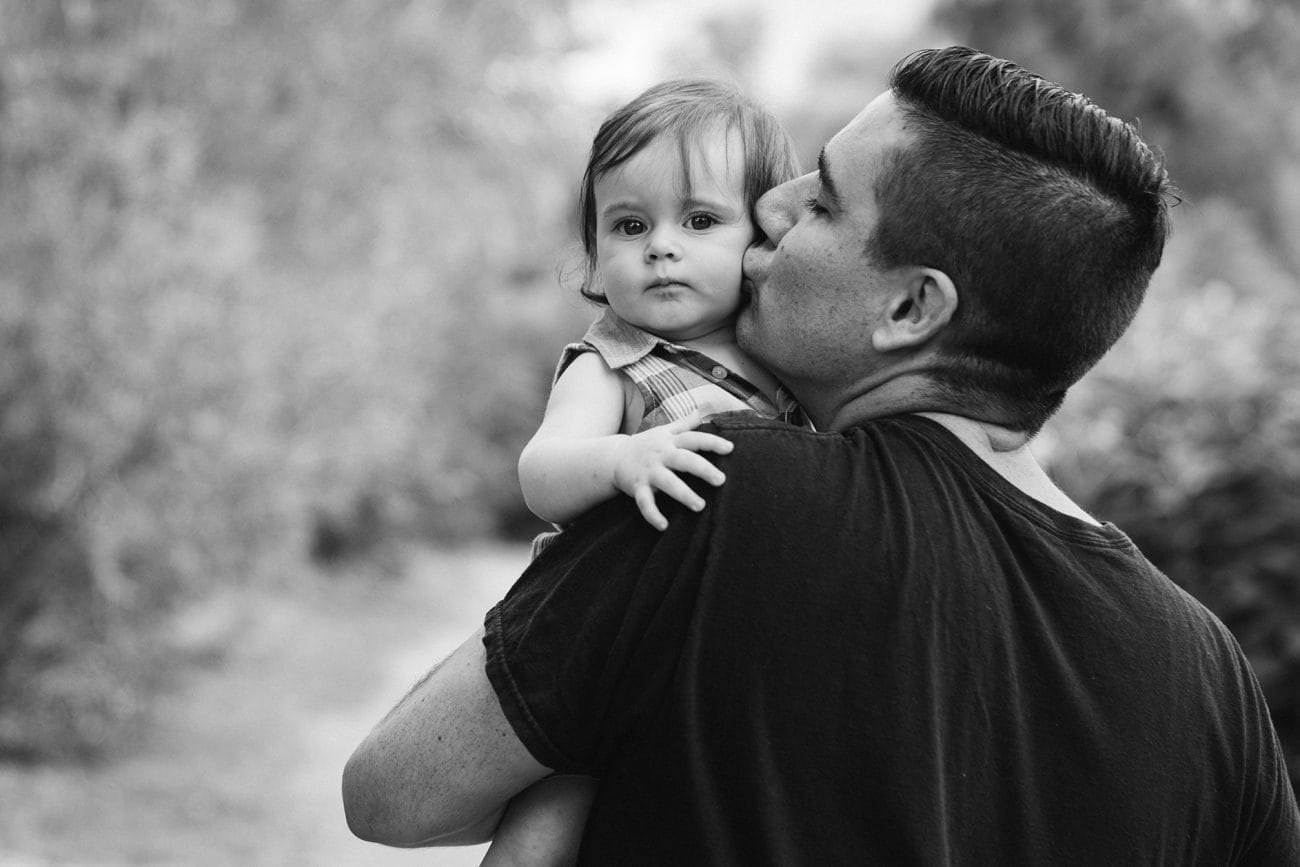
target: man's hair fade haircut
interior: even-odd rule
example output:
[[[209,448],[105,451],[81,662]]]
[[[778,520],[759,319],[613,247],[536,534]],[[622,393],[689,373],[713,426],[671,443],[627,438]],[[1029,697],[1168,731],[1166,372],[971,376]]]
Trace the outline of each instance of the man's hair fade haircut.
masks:
[[[940,363],[932,378],[945,403],[978,418],[1035,433],[1060,405],[1067,390],[1110,348],[1132,321],[1160,259],[1168,231],[1168,202],[1173,193],[1161,159],[1130,125],[1109,115],[1082,95],[1072,93],[1015,64],[960,46],[915,52],[895,66],[889,82],[912,140],[889,153],[876,191],[881,217],[866,249],[880,267],[922,265],[944,271],[957,286],[959,303],[952,320],[939,339]]]

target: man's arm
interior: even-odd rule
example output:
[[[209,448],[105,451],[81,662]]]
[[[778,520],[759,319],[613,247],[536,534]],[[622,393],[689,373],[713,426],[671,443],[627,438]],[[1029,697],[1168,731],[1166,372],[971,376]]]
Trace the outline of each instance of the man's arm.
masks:
[[[348,825],[356,836],[369,841],[404,847],[469,844],[489,840],[510,797],[549,773],[549,769],[532,758],[507,721],[485,672],[485,652],[481,628],[411,690],[366,738],[349,759],[343,773],[343,799]]]

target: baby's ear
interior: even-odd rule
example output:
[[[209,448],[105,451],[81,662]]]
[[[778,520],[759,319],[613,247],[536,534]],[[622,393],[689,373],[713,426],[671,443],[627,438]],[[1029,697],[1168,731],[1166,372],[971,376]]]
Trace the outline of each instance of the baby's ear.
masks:
[[[872,334],[873,348],[880,353],[918,347],[936,336],[948,323],[957,309],[958,299],[955,285],[946,273],[933,268],[917,267],[908,269],[896,284],[896,290],[886,306],[884,319]]]

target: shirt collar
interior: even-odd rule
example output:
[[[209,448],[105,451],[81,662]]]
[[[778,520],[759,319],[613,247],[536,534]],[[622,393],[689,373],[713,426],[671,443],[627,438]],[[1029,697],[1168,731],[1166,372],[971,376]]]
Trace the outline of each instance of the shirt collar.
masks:
[[[610,369],[623,368],[643,358],[660,345],[677,349],[676,345],[623,320],[607,307],[599,319],[594,322],[584,337],[584,341],[595,347]]]

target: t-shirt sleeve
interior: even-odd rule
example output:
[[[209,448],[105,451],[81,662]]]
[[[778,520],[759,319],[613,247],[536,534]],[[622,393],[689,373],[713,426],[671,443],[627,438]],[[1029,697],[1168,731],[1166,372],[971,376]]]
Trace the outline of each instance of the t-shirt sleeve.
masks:
[[[1245,753],[1255,761],[1256,767],[1245,777],[1253,784],[1254,794],[1245,801],[1241,825],[1244,848],[1233,863],[1243,865],[1300,865],[1300,816],[1285,757],[1271,720],[1262,691],[1245,657],[1238,648],[1240,676],[1245,694],[1243,701]]]
[[[1244,865],[1300,865],[1300,814],[1282,755],[1281,748],[1274,737],[1272,751],[1266,758],[1267,770],[1256,777],[1260,781],[1258,800],[1254,806],[1257,816],[1253,827],[1247,826],[1248,842],[1246,850],[1236,863]]]
[[[661,533],[644,522],[630,500],[620,497],[583,515],[542,552],[485,619],[486,672],[514,732],[539,762],[557,771],[598,775],[610,755],[632,749],[662,703],[688,631],[696,594],[709,551],[710,507],[698,514],[665,503],[670,528]]]

